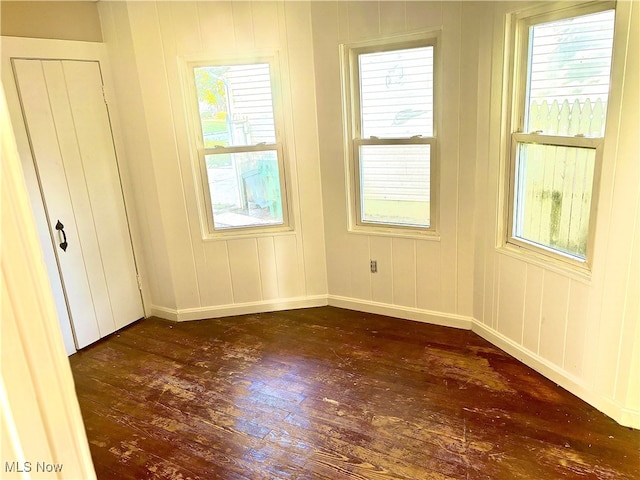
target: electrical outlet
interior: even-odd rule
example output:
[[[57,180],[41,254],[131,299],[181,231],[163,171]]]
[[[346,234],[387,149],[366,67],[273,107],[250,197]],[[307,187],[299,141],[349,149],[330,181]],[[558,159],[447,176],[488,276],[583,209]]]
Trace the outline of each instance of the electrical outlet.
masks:
[[[370,269],[371,273],[377,273],[377,260],[370,260]]]

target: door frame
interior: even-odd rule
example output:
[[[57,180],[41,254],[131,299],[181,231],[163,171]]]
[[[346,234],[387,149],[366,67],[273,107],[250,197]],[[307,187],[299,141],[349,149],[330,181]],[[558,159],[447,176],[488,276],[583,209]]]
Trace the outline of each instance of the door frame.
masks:
[[[61,60],[96,61],[100,64],[106,98],[111,99],[115,98],[112,91],[111,73],[107,49],[105,43],[0,36],[0,69],[8,107],[19,153],[45,263],[52,289],[66,351],[69,356],[77,351],[65,294],[57,259],[57,253],[50,234],[46,211],[36,171],[35,159],[33,158],[11,62],[11,58],[50,60],[54,59]],[[117,105],[112,101],[106,104],[111,124],[117,167],[120,174],[120,183],[138,278],[141,276],[142,265],[140,237],[135,227],[134,214],[132,207],[134,197],[126,164],[123,145],[119,127]],[[145,289],[141,287],[141,299],[145,316],[149,315],[148,308],[149,302],[145,295]]]

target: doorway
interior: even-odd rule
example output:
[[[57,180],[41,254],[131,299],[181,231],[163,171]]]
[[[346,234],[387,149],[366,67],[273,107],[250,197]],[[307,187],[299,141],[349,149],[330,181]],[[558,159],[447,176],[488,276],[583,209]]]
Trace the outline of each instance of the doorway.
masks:
[[[103,73],[98,60],[73,60],[26,58],[13,58],[11,63],[43,210],[50,245],[43,245],[43,250],[52,249],[63,298],[58,307],[64,338],[65,334],[63,312],[68,315],[74,349],[70,351],[68,337],[65,342],[68,355],[144,316],[137,271],[122,190],[108,109],[103,92]]]

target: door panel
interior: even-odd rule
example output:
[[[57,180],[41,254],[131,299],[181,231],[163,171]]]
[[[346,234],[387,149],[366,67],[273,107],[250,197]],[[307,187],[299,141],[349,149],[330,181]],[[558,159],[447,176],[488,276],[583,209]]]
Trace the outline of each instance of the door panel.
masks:
[[[91,292],[86,274],[83,255],[74,219],[70,196],[66,186],[67,182],[53,117],[50,106],[47,86],[41,62],[29,60],[14,60],[14,68],[19,85],[20,98],[34,157],[37,161],[37,170],[46,211],[60,270],[64,272],[76,272],[64,277],[63,283],[77,347],[81,348],[99,339],[100,335],[93,303],[85,299],[91,299]],[[68,243],[73,246],[68,248],[64,255],[60,255],[59,235],[54,228],[59,219],[64,225]],[[83,320],[74,323],[73,318]]]
[[[88,282],[100,338],[115,331],[113,314],[109,300],[107,285],[103,269],[96,231],[93,226],[95,221],[87,187],[84,176],[85,174],[76,135],[69,134],[77,129],[68,100],[67,87],[62,63],[57,61],[42,62],[48,94],[66,179],[66,184],[72,205],[73,217],[62,220],[67,233],[74,224],[79,240],[79,244],[70,243],[66,253],[58,250],[58,257],[64,257],[71,249],[81,247],[85,271]],[[49,185],[49,191],[60,189],[58,185]],[[49,183],[47,178],[41,178],[41,184]],[[36,160],[39,166],[41,161],[36,155]],[[54,228],[56,219],[51,218]]]
[[[136,271],[107,109],[104,101],[99,63],[91,61],[75,61],[16,59],[13,63],[25,119],[59,266],[77,346],[81,348],[127,324],[143,316],[141,299],[137,284]],[[61,233],[54,228],[58,220],[62,221],[69,246],[65,252],[59,247]]]
[[[83,162],[84,172],[95,220],[94,225],[102,258],[102,262],[116,329],[120,328],[143,316],[140,294],[138,289],[136,268],[132,250],[125,208],[113,142],[112,132],[103,94],[101,73],[97,62],[62,61],[67,83],[67,91],[75,122],[77,139]]]

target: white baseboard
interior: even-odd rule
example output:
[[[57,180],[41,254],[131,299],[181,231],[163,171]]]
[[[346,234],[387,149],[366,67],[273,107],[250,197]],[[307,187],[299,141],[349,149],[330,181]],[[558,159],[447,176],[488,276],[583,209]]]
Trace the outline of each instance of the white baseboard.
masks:
[[[383,315],[426,323],[436,325],[470,330],[473,323],[473,318],[465,316],[434,311],[401,306],[339,296],[333,295],[328,295],[328,305],[342,308],[370,313]]]
[[[616,405],[620,412],[620,416],[614,416],[607,414],[610,416],[620,424],[624,426],[636,429],[640,429],[640,411],[626,408],[623,408],[616,404]]]
[[[330,305],[336,307],[422,322],[437,325],[470,330],[473,322],[473,318],[459,315],[400,306],[333,295],[318,295],[314,296],[300,297],[206,307],[183,309],[174,309],[152,305],[150,309],[150,315],[173,321],[186,321],[265,312],[301,308],[306,308]]]
[[[580,379],[572,375],[551,362],[528,350],[507,337],[489,327],[481,322],[473,320],[472,331],[491,343],[509,354],[555,383],[578,397],[615,420],[623,426],[640,429],[640,412],[625,408],[614,400],[603,396],[595,392]]]
[[[178,321],[178,311],[175,309],[159,306],[153,305],[149,305],[149,316],[157,317],[162,319],[174,321]]]
[[[161,318],[174,321],[189,321],[240,315],[260,313],[283,310],[323,306],[327,305],[327,295],[310,296],[279,299],[215,306],[181,309],[173,309],[156,306],[151,306],[150,310],[152,315]]]

